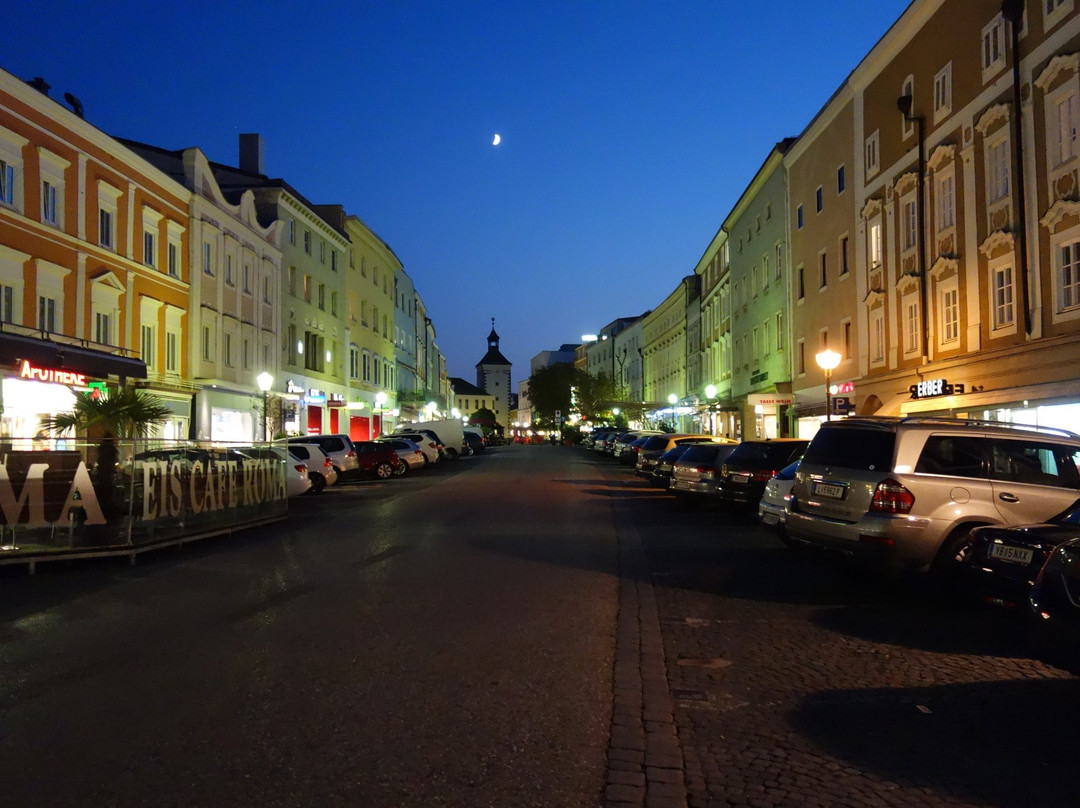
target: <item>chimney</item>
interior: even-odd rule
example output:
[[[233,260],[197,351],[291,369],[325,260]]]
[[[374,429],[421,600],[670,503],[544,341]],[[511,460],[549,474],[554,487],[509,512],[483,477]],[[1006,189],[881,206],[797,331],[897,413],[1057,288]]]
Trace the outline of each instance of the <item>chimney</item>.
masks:
[[[265,175],[264,139],[258,132],[239,135],[239,168],[243,171]]]
[[[35,77],[35,78],[26,82],[30,86],[44,95],[48,97],[51,86],[41,77]]]

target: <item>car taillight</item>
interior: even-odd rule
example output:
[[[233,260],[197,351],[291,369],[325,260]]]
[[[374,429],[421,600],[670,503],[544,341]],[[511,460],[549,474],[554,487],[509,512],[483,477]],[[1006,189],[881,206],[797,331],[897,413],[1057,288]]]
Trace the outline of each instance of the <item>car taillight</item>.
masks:
[[[350,449],[347,454],[348,455],[346,456],[351,458],[356,457],[356,454],[354,450]]]
[[[305,464],[297,464],[295,467],[296,471],[302,474],[307,474],[307,468]]]
[[[328,458],[326,458],[324,462],[324,467],[327,469],[332,469],[333,467],[332,461]]]
[[[768,471],[756,471],[751,473],[751,480],[758,482],[768,482],[776,473],[775,469]]]
[[[702,475],[702,479],[706,480],[710,480],[715,479],[717,473],[716,469],[710,468],[701,469]]]
[[[902,514],[906,514],[910,512],[915,501],[914,495],[899,482],[890,478],[879,483],[875,489],[869,511],[876,512]]]

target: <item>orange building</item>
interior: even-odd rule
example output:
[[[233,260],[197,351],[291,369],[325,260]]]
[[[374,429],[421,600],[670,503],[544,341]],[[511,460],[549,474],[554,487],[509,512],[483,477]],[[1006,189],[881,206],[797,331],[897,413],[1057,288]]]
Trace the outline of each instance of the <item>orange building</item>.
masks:
[[[40,438],[40,422],[43,416],[69,410],[76,393],[96,382],[119,383],[135,379],[169,405],[173,415],[158,433],[163,437],[187,438],[191,400],[185,344],[189,289],[187,234],[189,191],[86,121],[77,100],[69,96],[70,109],[53,100],[44,81],[25,82],[0,70],[0,376],[2,380],[1,438]]]

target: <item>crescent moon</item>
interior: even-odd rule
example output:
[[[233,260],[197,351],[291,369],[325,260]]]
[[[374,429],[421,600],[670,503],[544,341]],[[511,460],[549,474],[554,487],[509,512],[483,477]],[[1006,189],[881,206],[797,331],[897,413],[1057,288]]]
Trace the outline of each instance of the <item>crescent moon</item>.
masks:
[[[493,146],[497,146],[501,143],[501,137],[497,132],[494,136],[492,144]]]

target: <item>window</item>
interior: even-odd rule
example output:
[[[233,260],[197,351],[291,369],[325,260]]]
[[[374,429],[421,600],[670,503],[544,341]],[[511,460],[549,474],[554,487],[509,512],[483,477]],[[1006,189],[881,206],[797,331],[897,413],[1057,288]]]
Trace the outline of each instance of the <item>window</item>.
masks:
[[[203,242],[203,256],[202,261],[204,274],[212,276],[213,275],[212,254],[212,245],[208,242]]]
[[[1080,241],[1074,241],[1060,247],[1060,268],[1058,274],[1058,312],[1080,307]]]
[[[801,339],[797,341],[796,368],[796,373],[803,376],[806,372],[806,364],[805,341]]]
[[[360,353],[359,349],[355,344],[351,344],[349,351],[349,372],[351,380],[360,378]]]
[[[168,274],[172,277],[179,277],[179,249],[177,244],[170,242],[168,245],[167,255],[168,267]]]
[[[871,345],[870,358],[872,364],[880,364],[884,362],[885,354],[885,321],[883,308],[879,308],[870,312],[870,319]]]
[[[144,231],[143,246],[144,265],[151,267],[156,267],[157,263],[156,252],[156,233],[149,231]]]
[[[796,299],[801,300],[805,297],[804,276],[804,270],[803,266],[799,266],[796,270]]]
[[[822,212],[823,208],[823,188],[819,185],[815,192],[815,202],[816,212],[818,213]]]
[[[226,254],[225,259],[225,276],[224,278],[226,285],[232,286],[234,285],[233,272],[233,256],[230,254]]]
[[[934,96],[933,103],[934,121],[938,122],[950,114],[951,110],[952,73],[951,62],[936,74],[934,81]]]
[[[991,303],[992,329],[997,330],[1007,328],[1014,324],[1013,268],[1009,265],[994,267],[991,271]]]
[[[778,242],[775,246],[774,254],[775,264],[775,280],[781,280],[782,276],[782,266],[783,262],[782,260],[783,252],[781,243]]]
[[[95,332],[94,341],[100,344],[107,345],[111,345],[110,315],[99,312],[95,314]]]
[[[330,297],[330,312],[332,316],[338,316],[338,295],[337,291],[332,291]]]
[[[289,294],[295,296],[297,287],[297,271],[295,266],[290,266],[288,269],[288,290]]]
[[[16,177],[15,166],[5,160],[0,159],[0,203],[9,206],[15,206],[15,191]]]
[[[232,344],[232,334],[226,331],[223,335],[223,345],[224,349],[223,354],[223,360],[226,367],[233,367]]]
[[[985,81],[988,73],[993,73],[1000,67],[1004,65],[1005,54],[1004,41],[1004,19],[1000,13],[996,18],[989,23],[982,31],[982,67]]]
[[[1073,0],[1044,0],[1044,31],[1048,31],[1053,26],[1062,20],[1073,9]]]
[[[940,176],[937,181],[936,205],[937,209],[937,228],[939,232],[955,226],[955,208],[954,177],[950,170],[950,173]]]
[[[249,294],[251,293],[251,266],[245,263],[242,269],[242,289],[244,293]]]
[[[212,356],[212,337],[210,325],[204,325],[202,329],[202,359],[205,361],[210,361]]]
[[[268,304],[272,303],[271,293],[270,292],[270,276],[263,276],[263,301]]]
[[[845,166],[841,165],[837,170],[837,193],[842,194],[845,190],[846,186],[845,171]]]
[[[767,289],[770,281],[770,269],[769,265],[770,259],[769,254],[762,255],[762,285],[763,289]]]
[[[47,180],[42,182],[42,221],[54,225],[59,225],[58,212],[58,202],[57,187]]]
[[[304,251],[307,254],[311,254],[312,243],[312,239],[310,231],[305,229],[303,241]]]
[[[819,289],[823,289],[827,287],[828,280],[827,265],[827,253],[824,251],[819,254]]]
[[[876,131],[866,138],[864,151],[865,169],[866,177],[869,178],[876,174],[879,170],[879,132]]]
[[[56,332],[56,325],[57,319],[56,315],[57,305],[56,299],[44,296],[39,296],[38,307],[38,329],[45,332]]]
[[[331,248],[330,254],[331,262],[331,268],[334,272],[338,271],[338,267],[337,252]]]
[[[99,242],[100,246],[110,249],[115,249],[114,216],[112,210],[99,209]]]
[[[850,320],[845,320],[842,324],[842,336],[841,355],[844,360],[850,360],[852,357],[852,324]]]
[[[15,323],[14,315],[15,313],[15,301],[18,299],[12,286],[4,285],[0,285],[0,321],[7,323]]]
[[[242,367],[245,369],[251,369],[250,341],[246,338],[242,340]]]
[[[943,344],[958,341],[959,333],[958,289],[954,286],[943,291],[941,297],[941,336]]]
[[[901,211],[902,221],[901,221],[903,245],[904,251],[914,249],[917,243],[917,207],[916,200],[912,198],[901,202]]]
[[[797,228],[802,230],[803,224],[803,206],[799,205],[796,212],[797,214]]]
[[[991,203],[1004,199],[1009,193],[1009,144],[1007,138],[1001,138],[987,148],[987,180],[989,199]]]
[[[1059,166],[1071,160],[1077,153],[1077,133],[1080,120],[1080,96],[1075,89],[1054,103],[1054,115],[1052,137],[1054,141],[1052,146],[1055,166]]]
[[[320,238],[318,245],[318,258],[321,263],[325,263],[326,253],[325,246],[325,242]]]
[[[298,346],[298,337],[296,325],[293,322],[287,325],[286,350],[287,364],[291,366],[295,366]]]
[[[774,315],[774,329],[776,342],[775,346],[777,351],[783,351],[785,342],[784,333],[784,312],[781,310]]]
[[[902,137],[905,139],[911,137],[914,133],[914,118],[909,114],[905,114],[901,112],[901,119]],[[915,110],[914,93],[914,81],[913,77],[909,75],[904,81],[901,88],[900,95],[911,98],[911,110]]]
[[[176,333],[170,331],[166,333],[166,371],[172,373],[178,372],[178,361],[179,357],[178,344],[178,338]]]
[[[304,274],[303,279],[303,298],[306,302],[310,303],[312,299],[312,277],[308,274]]]
[[[320,283],[318,287],[317,304],[319,309],[325,311],[325,284]]]
[[[879,219],[870,225],[868,233],[868,256],[871,269],[881,266],[883,250],[882,241],[882,225]]]
[[[850,270],[849,259],[849,237],[845,235],[840,238],[839,250],[840,256],[840,270],[839,274],[841,278],[847,276]]]
[[[148,368],[153,368],[156,364],[156,350],[155,329],[151,326],[145,324],[141,326],[141,357]]]
[[[288,243],[294,245],[295,241],[296,224],[295,220],[291,218],[286,218],[286,237]]]
[[[919,312],[919,304],[917,295],[906,295],[902,303],[903,317],[903,343],[905,356],[918,352],[920,342],[919,337],[919,327],[920,323]]]

